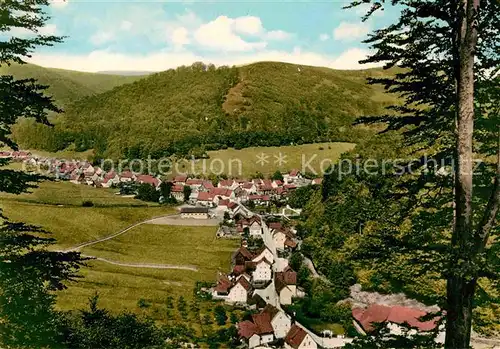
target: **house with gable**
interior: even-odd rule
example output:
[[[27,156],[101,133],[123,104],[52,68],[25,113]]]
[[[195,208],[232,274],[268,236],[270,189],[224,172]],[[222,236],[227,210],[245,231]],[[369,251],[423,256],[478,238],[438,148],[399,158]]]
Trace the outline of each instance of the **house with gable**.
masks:
[[[271,324],[273,330],[275,338],[279,339],[281,338],[285,338],[291,328],[291,319],[284,311],[277,308],[269,304],[267,304],[262,312],[270,314]]]
[[[173,185],[171,189],[171,196],[177,200],[177,201],[182,202],[184,201],[184,186],[180,185]]]
[[[182,186],[186,184],[187,178],[188,178],[187,175],[178,175],[174,177],[173,182],[174,185],[182,185]]]
[[[242,246],[232,254],[232,261],[233,265],[243,265],[248,261],[252,261],[253,255],[247,248]]]
[[[279,299],[280,304],[287,305],[292,304],[292,299],[297,297],[297,277],[296,272],[291,269],[292,268],[288,268],[284,271],[275,273],[274,283]]]
[[[233,303],[237,303],[246,304],[248,298],[250,294],[251,296],[252,289],[251,285],[245,277],[239,277],[237,281],[230,287],[226,302]]]
[[[294,235],[290,230],[286,228],[281,227],[277,229],[272,229],[271,234],[272,232],[273,239],[276,249],[283,250],[287,247],[291,248],[292,249],[296,247],[296,243],[294,240],[295,236]]]
[[[150,175],[138,175],[136,181],[141,184],[149,184],[153,186],[157,189],[158,189],[161,183],[161,180],[157,178]]]
[[[199,191],[199,190],[203,183],[203,181],[202,179],[198,179],[194,178],[192,179],[187,179],[185,183],[185,185],[189,186],[192,190],[193,191]]]
[[[302,176],[299,170],[297,169],[293,169],[293,170],[283,176],[285,183],[289,184],[297,182],[298,180],[302,178]]]
[[[218,184],[218,188],[222,188],[232,190],[237,189],[235,188],[239,187],[239,183],[233,180],[220,180]]]
[[[257,262],[265,258],[267,260],[272,264],[274,263],[274,256],[270,249],[265,246],[263,246],[258,250],[256,251],[252,260],[253,262]]]
[[[271,322],[271,317],[269,313],[260,312],[262,313],[254,314],[252,316],[252,321],[247,320],[242,322],[238,324],[238,333],[241,337],[247,341],[249,348],[254,348],[258,346],[263,346],[274,341],[274,331]]]
[[[120,181],[124,183],[129,183],[134,181],[138,178],[136,176],[133,172],[129,171],[125,171],[120,174]]]
[[[196,201],[201,205],[210,207],[214,207],[216,204],[214,196],[211,193],[203,191],[199,191],[197,195]]]
[[[214,187],[213,183],[211,181],[207,180],[204,180],[201,185],[198,189],[200,191],[207,192],[213,189]]]
[[[317,343],[313,339],[305,330],[296,324],[294,324],[290,330],[285,338],[285,349],[317,349],[318,347]]]
[[[264,257],[259,260],[254,262],[255,261],[249,262],[253,264],[253,270],[252,275],[253,283],[257,285],[265,284],[272,280],[272,263]]]
[[[366,308],[356,308],[352,309],[353,323],[356,329],[360,334],[365,335],[375,331],[375,324],[385,323],[391,334],[398,335],[403,334],[401,325],[406,323],[413,328],[408,335],[416,334],[418,332],[424,333],[434,330],[438,324],[439,317],[427,320],[420,319],[428,314],[426,312],[418,309],[402,306],[388,306],[377,304],[372,304]]]

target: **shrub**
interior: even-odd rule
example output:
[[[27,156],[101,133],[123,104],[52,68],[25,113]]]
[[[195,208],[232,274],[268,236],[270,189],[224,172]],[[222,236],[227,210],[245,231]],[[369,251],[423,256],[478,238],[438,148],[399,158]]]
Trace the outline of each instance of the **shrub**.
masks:
[[[94,205],[95,204],[91,201],[86,200],[88,201],[83,201],[82,203],[82,207],[93,207]]]

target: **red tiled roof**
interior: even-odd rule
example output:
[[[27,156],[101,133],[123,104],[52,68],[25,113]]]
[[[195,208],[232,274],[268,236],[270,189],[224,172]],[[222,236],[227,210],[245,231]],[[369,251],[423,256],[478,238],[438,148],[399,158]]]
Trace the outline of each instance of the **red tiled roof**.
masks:
[[[234,266],[233,270],[233,274],[238,275],[242,274],[245,270],[245,266],[243,265],[237,265],[235,266]]]
[[[239,249],[235,251],[234,256],[237,256],[238,254],[242,254],[244,258],[249,259],[249,260],[253,258],[253,256],[251,252],[246,248],[244,247],[240,247]]]
[[[259,330],[258,326],[253,323],[253,322],[247,320],[242,322],[238,323],[238,332],[239,336],[248,339],[258,332]]]
[[[217,291],[219,293],[227,293],[228,291],[231,286],[231,281],[224,275],[223,275],[219,278],[216,288],[215,286],[215,291]]]
[[[420,321],[419,318],[425,316],[426,312],[413,308],[398,306],[389,307],[384,305],[372,304],[367,309],[356,308],[352,310],[353,317],[358,321],[365,331],[370,332],[374,330],[374,323],[390,322],[399,324],[408,323],[411,327],[415,327],[422,331],[430,331],[436,327],[438,318],[426,321]]]
[[[213,201],[213,195],[211,193],[207,192],[199,192],[198,195],[197,200],[200,201]]]
[[[172,192],[182,192],[184,191],[184,187],[181,185],[174,185],[171,189]]]
[[[213,183],[210,181],[203,181],[202,186],[206,188],[206,189],[210,189],[214,188]]]
[[[312,183],[315,184],[321,184],[323,179],[321,178],[316,178],[314,179],[313,179]]]
[[[126,172],[122,172],[121,175],[122,178],[133,178],[134,174],[130,171],[124,171]]]
[[[272,187],[272,181],[268,179],[264,179],[266,180],[263,180],[263,185],[267,187]]]
[[[245,182],[242,186],[242,188],[246,189],[250,189],[252,188],[254,184],[250,182],[246,183]]]
[[[251,285],[245,277],[240,277],[236,283],[237,284],[241,284],[244,288],[245,290],[249,291],[251,289]]]
[[[203,182],[203,180],[201,179],[187,179],[186,182],[187,185],[201,185]]]
[[[219,182],[219,186],[222,187],[231,187],[233,185],[234,181],[232,180],[222,180]]]
[[[283,185],[283,182],[280,180],[275,180],[274,183],[279,186]]]
[[[291,269],[286,270],[288,271],[281,272],[277,272],[275,278],[278,281],[280,281],[287,285],[296,285],[297,281],[297,273]]]
[[[272,229],[281,229],[282,227],[282,226],[281,222],[270,222],[269,224],[269,228]]]
[[[214,188],[210,190],[210,193],[215,196],[227,196],[227,197],[231,196],[232,192],[232,190],[224,188]]]
[[[138,175],[137,177],[137,181],[141,183],[145,183],[150,184],[155,186],[159,186],[158,185],[160,181],[156,178],[150,175]]]
[[[274,331],[271,322],[272,319],[270,313],[266,312],[262,312],[258,314],[253,314],[252,317],[253,322],[257,327],[258,329],[257,334],[261,335],[266,334],[273,333]]]
[[[235,202],[231,202],[227,205],[228,207],[228,208],[232,210],[238,206],[239,205]]]
[[[303,329],[295,324],[294,324],[289,331],[286,337],[285,338],[285,342],[293,348],[296,349],[300,347],[300,346],[307,334],[304,329]]]
[[[221,200],[218,202],[218,206],[228,206],[230,202],[229,199],[224,199],[226,200]]]
[[[298,169],[294,169],[288,174],[293,177],[297,176],[300,172]]]
[[[262,311],[264,313],[269,313],[272,320],[279,312],[279,310],[275,307],[268,303]]]
[[[187,178],[187,175],[179,175],[174,177],[174,182],[186,182]]]

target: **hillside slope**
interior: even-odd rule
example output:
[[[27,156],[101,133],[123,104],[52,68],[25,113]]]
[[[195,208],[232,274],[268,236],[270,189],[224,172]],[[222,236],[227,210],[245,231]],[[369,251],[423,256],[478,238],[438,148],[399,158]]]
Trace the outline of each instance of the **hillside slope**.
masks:
[[[77,151],[94,148],[99,155],[111,157],[126,156],[130,158],[145,157],[150,154],[155,157],[173,155],[202,154],[206,151],[229,147],[242,148],[250,146],[275,146],[325,141],[340,141],[355,142],[361,137],[367,137],[367,129],[350,127],[356,117],[381,113],[384,107],[395,100],[382,94],[381,88],[368,85],[365,77],[388,73],[378,69],[355,71],[343,71],[281,63],[262,62],[241,67],[225,67],[217,68],[199,63],[155,74],[98,95],[87,97],[69,105],[65,113],[57,122],[55,130],[47,131],[40,127],[25,127],[16,129],[16,139],[29,148],[44,148],[55,151],[74,142]]]
[[[0,75],[11,75],[18,79],[33,78],[37,79],[40,84],[49,86],[47,93],[53,96],[57,105],[64,108],[72,102],[74,102],[84,97],[104,92],[118,86],[138,80],[142,76],[126,76],[106,74],[80,72],[60,69],[47,68],[31,64],[27,64],[21,65],[15,63],[10,66],[0,66]]]

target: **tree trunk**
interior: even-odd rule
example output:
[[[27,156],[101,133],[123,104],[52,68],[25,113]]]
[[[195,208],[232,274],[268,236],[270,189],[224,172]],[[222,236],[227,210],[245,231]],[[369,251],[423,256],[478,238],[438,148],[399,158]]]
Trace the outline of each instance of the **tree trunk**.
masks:
[[[447,311],[445,349],[462,349],[469,348],[472,322],[472,307],[477,280],[477,276],[470,267],[474,254],[474,240],[472,207],[473,173],[472,145],[474,122],[474,61],[477,38],[476,15],[479,8],[479,0],[460,0],[458,25],[459,41],[458,73],[457,80],[457,145],[455,179],[455,221],[452,239],[452,247],[453,259],[450,266],[452,269],[447,281]]]

